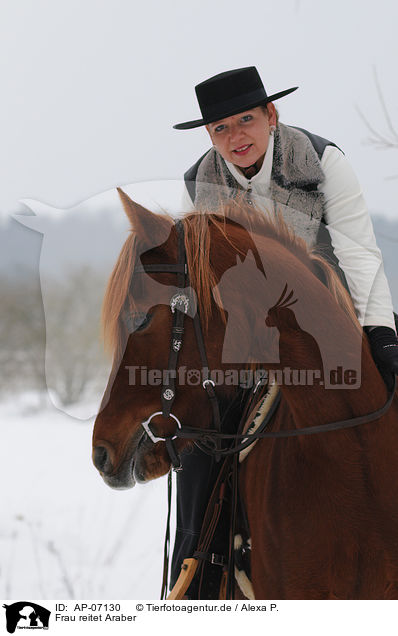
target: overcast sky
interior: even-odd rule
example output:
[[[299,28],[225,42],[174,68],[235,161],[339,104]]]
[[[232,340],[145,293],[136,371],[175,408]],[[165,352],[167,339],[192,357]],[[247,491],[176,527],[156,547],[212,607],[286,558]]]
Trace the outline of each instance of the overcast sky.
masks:
[[[360,178],[371,211],[397,218],[398,179],[385,179],[398,174],[398,149],[380,151],[364,143],[368,133],[355,108],[358,104],[375,127],[382,131],[388,130],[376,89],[373,68],[377,72],[392,119],[398,129],[397,44],[398,4],[395,0],[332,0],[253,0],[249,3],[233,0],[171,1],[94,0],[0,0],[0,128],[0,212],[17,211],[19,198],[30,197],[58,207],[67,207],[114,186],[146,180],[178,179],[208,146],[205,130],[174,131],[171,124],[200,116],[193,89],[195,84],[220,71],[256,64],[269,94],[298,84],[300,89],[277,103],[283,122],[298,125],[335,141],[345,151]]]

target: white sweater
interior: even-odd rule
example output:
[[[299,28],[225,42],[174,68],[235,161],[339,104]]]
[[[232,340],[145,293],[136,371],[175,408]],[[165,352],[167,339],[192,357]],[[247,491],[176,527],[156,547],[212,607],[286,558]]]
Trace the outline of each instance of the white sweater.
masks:
[[[385,275],[381,253],[377,246],[372,224],[360,185],[347,159],[339,149],[333,146],[326,146],[321,161],[321,167],[325,175],[325,180],[317,187],[325,196],[325,214],[326,226],[330,234],[334,252],[345,275],[360,324],[364,326],[379,325],[395,328],[391,295],[388,283]],[[240,185],[246,190],[250,183],[255,203],[264,209],[269,192],[273,155],[273,134],[271,137],[261,170],[249,181],[231,162],[226,162],[228,168]],[[193,204],[185,188],[184,197],[184,210],[193,209]]]

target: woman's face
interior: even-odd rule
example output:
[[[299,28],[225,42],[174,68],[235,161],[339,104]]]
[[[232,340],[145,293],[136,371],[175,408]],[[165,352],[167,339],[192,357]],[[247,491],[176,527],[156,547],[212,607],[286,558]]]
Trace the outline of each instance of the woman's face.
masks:
[[[273,104],[268,104],[268,113],[260,106],[212,123],[206,126],[213,144],[224,159],[234,164],[240,168],[246,168],[263,159],[268,146],[270,130],[270,126],[276,124],[276,116]]]

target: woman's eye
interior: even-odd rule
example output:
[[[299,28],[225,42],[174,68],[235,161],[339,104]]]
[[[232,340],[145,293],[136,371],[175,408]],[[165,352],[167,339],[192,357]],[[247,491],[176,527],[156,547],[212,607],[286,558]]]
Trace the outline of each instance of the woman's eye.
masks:
[[[242,121],[247,122],[247,121],[251,121],[253,118],[253,116],[251,115],[246,115],[242,117]]]
[[[216,126],[213,130],[217,133],[223,131],[225,127],[224,125],[220,125]]]
[[[149,323],[153,315],[140,312],[136,312],[126,316],[125,320],[128,331],[130,333],[143,330]]]

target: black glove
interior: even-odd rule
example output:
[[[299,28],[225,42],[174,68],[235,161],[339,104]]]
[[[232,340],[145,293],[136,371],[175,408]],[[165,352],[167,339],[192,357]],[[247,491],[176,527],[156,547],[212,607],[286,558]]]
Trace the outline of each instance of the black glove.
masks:
[[[368,337],[373,357],[384,380],[390,390],[393,388],[393,375],[398,373],[398,339],[394,330],[391,328],[383,326],[378,326],[374,327],[364,327]]]

